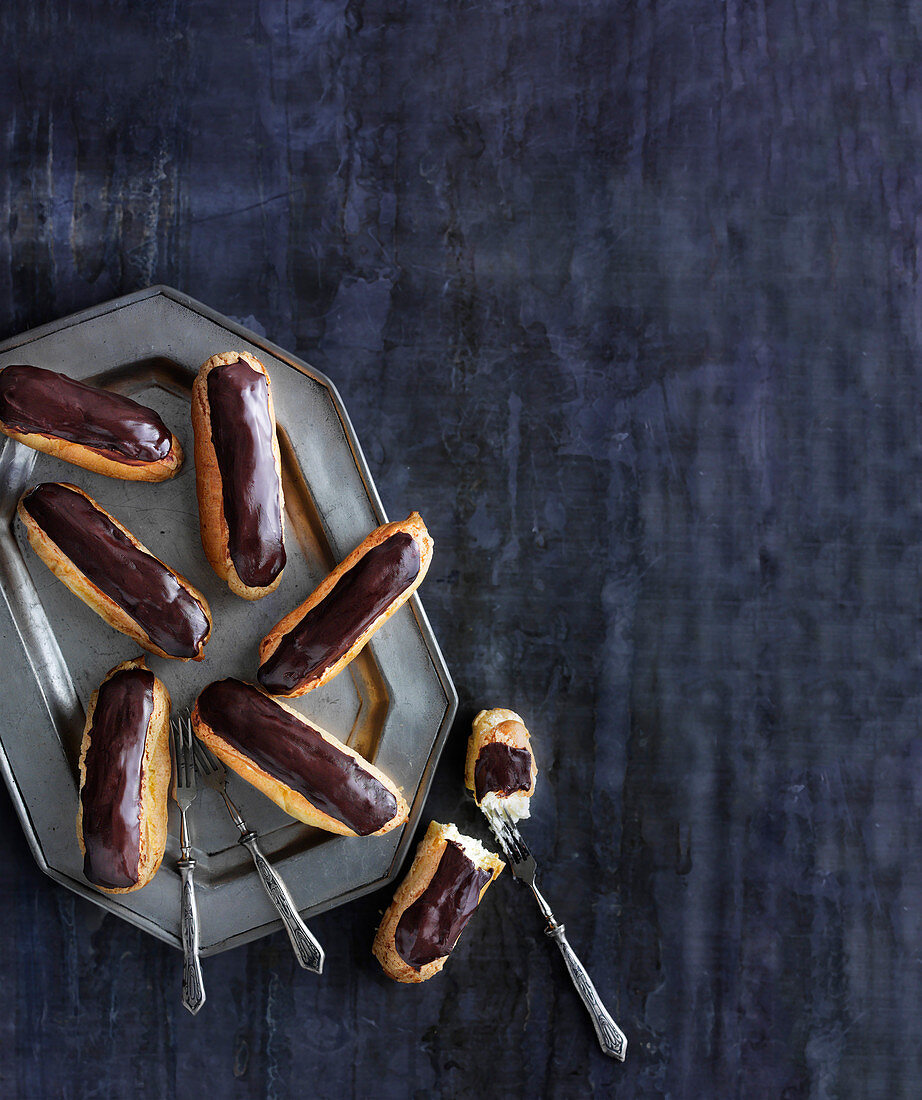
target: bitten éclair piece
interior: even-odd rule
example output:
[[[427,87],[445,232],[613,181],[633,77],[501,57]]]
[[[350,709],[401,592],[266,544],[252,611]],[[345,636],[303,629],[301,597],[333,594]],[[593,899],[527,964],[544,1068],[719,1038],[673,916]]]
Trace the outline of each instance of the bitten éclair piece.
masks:
[[[302,715],[253,685],[229,678],[211,684],[200,693],[192,713],[193,731],[223,763],[279,805],[287,814],[304,823],[344,836],[377,836],[389,832],[407,820],[408,805],[394,784],[367,760]]]
[[[33,549],[59,580],[111,626],[133,639],[143,648],[164,658],[201,660],[211,629],[211,614],[205,597],[184,577],[170,569],[86,493],[74,485],[48,482],[27,491],[19,501],[18,513]]]
[[[305,601],[277,624],[260,642],[258,681],[272,695],[298,697],[328,682],[356,657],[377,630],[408,600],[424,578],[431,562],[433,542],[420,516],[414,512],[405,521],[386,524],[376,529],[331,573]]]
[[[268,374],[260,360],[245,352],[231,352],[212,356],[200,368],[192,393],[192,418],[195,440],[195,465],[202,545],[213,569],[236,595],[254,601],[277,589],[286,560],[283,525],[284,502],[274,406]]]
[[[155,411],[125,396],[75,380],[62,373],[28,365],[9,365],[0,372],[0,430],[16,441],[94,472],[118,479],[151,482],[158,482],[173,478],[183,465],[183,452],[178,440]]]
[[[506,864],[474,839],[461,834],[453,824],[445,825],[432,821],[419,845],[412,866],[397,891],[379,926],[372,951],[388,976],[401,983],[419,983],[427,980],[440,971],[488,887]]]
[[[530,817],[530,801],[535,789],[537,769],[528,731],[519,715],[510,710],[496,708],[488,710],[482,710],[476,715],[468,745],[465,769],[465,785],[473,794],[477,805],[488,811],[501,810],[515,820]]]
[[[88,705],[79,762],[80,786],[77,819],[77,837],[84,860],[84,876],[104,892],[116,894],[142,889],[155,875],[163,858],[167,834],[168,798],[171,770],[169,747],[170,696],[164,684],[147,667],[143,656],[123,662],[108,672],[100,687],[93,694]]]

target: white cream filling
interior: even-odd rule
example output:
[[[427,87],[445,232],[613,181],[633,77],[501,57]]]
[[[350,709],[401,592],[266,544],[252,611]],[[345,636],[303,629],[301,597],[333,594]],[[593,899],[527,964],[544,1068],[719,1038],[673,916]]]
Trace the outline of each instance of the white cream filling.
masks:
[[[442,825],[442,834],[445,839],[457,843],[462,849],[467,857],[479,867],[489,864],[495,856],[476,839],[460,833],[454,824]]]
[[[486,793],[480,804],[483,811],[496,813],[503,810],[510,818],[516,821],[530,817],[530,797],[526,792],[518,791],[506,796],[492,791]]]

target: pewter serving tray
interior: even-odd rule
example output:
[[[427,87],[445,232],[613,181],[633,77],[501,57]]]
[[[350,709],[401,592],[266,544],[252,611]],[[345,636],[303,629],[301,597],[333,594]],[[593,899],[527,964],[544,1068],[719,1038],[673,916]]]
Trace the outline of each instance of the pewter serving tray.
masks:
[[[27,487],[43,480],[67,480],[85,489],[153,551],[204,591],[211,605],[215,627],[202,662],[177,663],[148,655],[148,663],[171,692],[174,710],[189,707],[205,684],[227,675],[254,680],[258,639],[386,517],[341,399],[328,379],[297,358],[173,289],[153,286],[0,343],[0,367],[19,362],[51,368],[129,395],[156,409],[183,443],[187,463],[175,480],[155,485],[109,479],[36,452],[0,435],[0,587],[0,658],[4,688],[0,705],[0,766],[39,866],[57,882],[179,948],[178,812],[171,802],[169,841],[161,870],[150,884],[134,894],[107,896],[85,882],[76,836],[77,762],[87,700],[110,667],[141,652],[132,641],[111,629],[62,585],[31,551],[15,513],[17,500]],[[323,688],[292,702],[295,707],[369,758],[400,787],[411,806],[408,824],[380,838],[342,838],[299,824],[234,774],[229,776],[229,791],[283,875],[300,910],[307,916],[336,906],[386,883],[399,872],[457,706],[457,695],[419,600],[416,595],[381,628],[359,659]],[[200,546],[189,409],[191,387],[200,364],[214,353],[240,349],[258,355],[270,373],[278,422],[286,506],[287,565],[279,590],[256,603],[238,599],[213,573]],[[201,787],[191,813],[203,952],[205,956],[260,937],[281,926],[218,795]]]

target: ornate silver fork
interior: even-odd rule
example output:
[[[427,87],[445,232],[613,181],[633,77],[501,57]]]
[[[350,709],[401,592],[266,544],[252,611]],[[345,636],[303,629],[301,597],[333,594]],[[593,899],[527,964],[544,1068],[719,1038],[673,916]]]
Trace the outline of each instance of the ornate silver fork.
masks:
[[[289,937],[297,960],[302,968],[321,974],[325,956],[322,947],[304,923],[288,890],[278,873],[266,859],[257,842],[257,834],[249,829],[226,790],[226,771],[223,765],[202,742],[194,738],[195,759],[204,784],[220,794],[240,834],[239,842],[249,850],[259,877],[267,895],[279,913]],[[191,736],[191,720],[185,719]]]
[[[483,811],[515,877],[530,887],[547,922],[546,934],[554,939],[562,954],[571,979],[591,1018],[600,1046],[605,1053],[624,1062],[628,1040],[606,1009],[586,971],[564,935],[564,925],[557,922],[547,902],[536,886],[536,862],[513,821],[503,809],[492,811],[485,808]]]
[[[181,817],[180,834],[181,857],[178,864],[182,880],[181,905],[181,934],[184,956],[182,987],[182,1003],[194,1015],[200,1010],[206,999],[199,953],[198,919],[194,888],[193,873],[196,862],[192,855],[191,843],[186,814],[196,794],[192,730],[175,717],[170,724],[173,763],[172,780],[172,794],[180,810]]]

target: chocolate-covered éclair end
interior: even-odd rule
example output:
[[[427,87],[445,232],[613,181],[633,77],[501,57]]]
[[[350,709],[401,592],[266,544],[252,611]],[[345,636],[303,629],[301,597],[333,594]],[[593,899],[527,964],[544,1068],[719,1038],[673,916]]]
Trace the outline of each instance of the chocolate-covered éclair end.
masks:
[[[81,792],[83,841],[85,850],[84,873],[89,882],[108,889],[127,889],[138,883],[140,855],[140,820],[142,805],[143,761],[147,733],[154,707],[154,674],[146,669],[130,668],[120,670],[108,678],[99,689],[89,734],[89,742],[84,763],[85,778]]]
[[[243,360],[211,368],[207,376],[207,386],[212,442],[221,476],[224,514],[228,529],[228,550],[238,576],[245,585],[252,587],[268,587],[281,572],[286,562],[281,513],[281,487],[274,452],[275,426],[270,412],[268,382],[265,376]]]
[[[138,624],[153,644],[171,657],[187,659],[199,656],[210,632],[209,620],[201,603],[181,584],[177,575],[155,557],[136,546],[95,504],[74,487],[61,483],[43,483],[24,496],[20,504],[42,531],[84,576]]]
[[[58,372],[28,365],[11,365],[0,371],[0,420],[6,428],[21,434],[36,434],[65,440],[96,451],[103,456],[128,465],[139,465],[161,461],[169,455],[172,445],[172,434],[155,411],[125,396],[88,385]]]
[[[259,668],[258,680],[267,690],[276,694],[288,694],[304,683],[316,680],[349,651],[358,639],[418,577],[421,563],[420,548],[416,538],[399,530],[368,551],[340,577],[334,586],[280,641],[276,649]]]
[[[425,890],[401,915],[394,933],[394,945],[401,958],[415,970],[449,954],[479,903],[481,890],[491,879],[491,873],[477,866],[455,841],[448,840],[435,872]]]
[[[360,836],[370,836],[393,820],[398,808],[396,797],[376,776],[362,767],[362,762],[334,745],[305,720],[300,720],[256,687],[233,678],[211,683],[198,697],[195,713],[215,734],[274,780],[283,784],[304,798],[313,806]]]
[[[514,748],[500,741],[494,741],[484,745],[481,749],[476,762],[474,775],[475,781],[475,794],[478,804],[489,793],[499,794],[505,797],[519,791],[530,791],[532,784],[532,755],[528,749]]]

